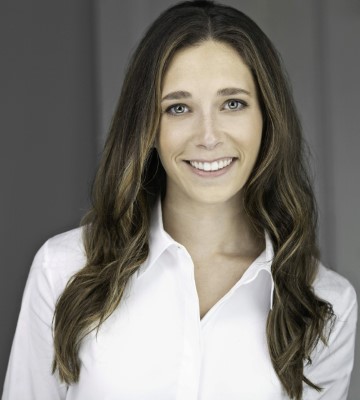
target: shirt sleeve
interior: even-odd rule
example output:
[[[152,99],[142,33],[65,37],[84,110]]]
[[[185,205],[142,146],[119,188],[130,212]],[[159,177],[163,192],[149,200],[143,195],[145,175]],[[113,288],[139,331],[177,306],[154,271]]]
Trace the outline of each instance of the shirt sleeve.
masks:
[[[56,375],[51,373],[53,353],[52,321],[56,299],[52,284],[51,270],[46,268],[47,242],[35,256],[26,285],[11,351],[4,387],[2,400],[62,400],[66,398],[67,386],[59,381]]]
[[[304,374],[310,381],[325,389],[319,392],[307,386],[304,387],[304,400],[346,400],[350,383],[351,373],[353,368],[355,348],[355,341],[358,306],[356,292],[350,283],[346,280],[346,285],[343,284],[337,288],[336,299],[333,305],[336,316],[336,321],[332,332],[329,339],[329,345],[327,348],[320,340],[314,352],[311,365],[304,368]]]

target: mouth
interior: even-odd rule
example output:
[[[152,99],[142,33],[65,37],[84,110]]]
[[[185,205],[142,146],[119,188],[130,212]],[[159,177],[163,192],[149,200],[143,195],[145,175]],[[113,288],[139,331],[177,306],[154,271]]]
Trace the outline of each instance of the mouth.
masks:
[[[224,158],[218,159],[214,161],[205,161],[189,160],[185,161],[194,168],[200,171],[209,172],[213,172],[218,171],[224,169],[228,167],[232,164],[235,159],[235,158],[231,157],[228,157]]]

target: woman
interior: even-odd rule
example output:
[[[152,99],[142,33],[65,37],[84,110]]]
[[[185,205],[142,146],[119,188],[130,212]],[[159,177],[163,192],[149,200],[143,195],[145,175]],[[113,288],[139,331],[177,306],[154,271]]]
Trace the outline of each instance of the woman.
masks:
[[[80,228],[52,238],[38,252],[29,276],[10,359],[3,399],[118,399],[215,399],[323,399],[332,400],[346,399],[353,362],[357,304],[355,291],[347,280],[319,263],[316,241],[316,212],[313,192],[306,171],[300,126],[278,55],[270,41],[251,19],[235,9],[206,1],[183,2],[165,11],[151,26],[136,50],[128,68],[118,106],[93,188],[93,205]]]

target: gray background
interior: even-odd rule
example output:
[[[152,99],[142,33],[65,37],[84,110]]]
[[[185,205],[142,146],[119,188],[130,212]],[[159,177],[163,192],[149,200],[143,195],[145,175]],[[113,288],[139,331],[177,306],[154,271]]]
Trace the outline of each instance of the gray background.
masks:
[[[0,74],[0,183],[0,250],[1,258],[0,303],[2,319],[0,327],[0,389],[3,381],[24,287],[33,256],[42,243],[52,235],[77,226],[88,205],[88,195],[92,178],[120,89],[124,70],[130,54],[149,23],[164,9],[175,2],[162,0],[134,0],[130,1],[100,0],[55,1],[43,0],[0,0],[0,45],[1,51]],[[360,163],[358,155],[360,148],[359,106],[360,80],[360,2],[356,0],[226,0],[222,2],[237,7],[254,19],[273,41],[281,53],[291,79],[306,138],[312,148],[317,197],[320,210],[320,239],[323,263],[349,279],[360,295],[360,246],[359,233]],[[357,351],[349,399],[356,400],[360,391],[360,333],[357,338]]]

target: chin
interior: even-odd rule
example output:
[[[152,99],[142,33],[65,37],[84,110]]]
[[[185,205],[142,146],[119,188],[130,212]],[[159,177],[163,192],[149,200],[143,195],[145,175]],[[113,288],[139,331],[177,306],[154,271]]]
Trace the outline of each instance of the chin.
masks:
[[[191,196],[192,199],[199,203],[206,205],[213,205],[224,204],[230,201],[232,201],[236,200],[236,198],[240,199],[241,193],[240,191],[233,193],[223,193],[223,192],[219,187],[219,189],[211,193],[205,193],[201,195],[198,194],[196,195]]]

